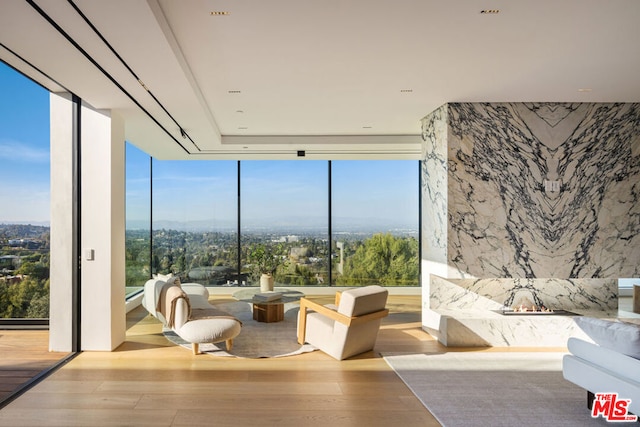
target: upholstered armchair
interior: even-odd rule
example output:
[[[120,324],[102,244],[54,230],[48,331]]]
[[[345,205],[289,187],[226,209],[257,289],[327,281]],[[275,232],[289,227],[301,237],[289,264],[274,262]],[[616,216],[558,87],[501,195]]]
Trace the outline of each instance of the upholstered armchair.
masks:
[[[374,285],[348,290],[336,294],[335,303],[330,305],[321,305],[306,298],[300,299],[300,309],[298,321],[298,341],[301,345],[306,342],[316,347],[338,360],[342,360],[374,349],[381,320],[390,312],[385,308],[388,292],[384,287]]]

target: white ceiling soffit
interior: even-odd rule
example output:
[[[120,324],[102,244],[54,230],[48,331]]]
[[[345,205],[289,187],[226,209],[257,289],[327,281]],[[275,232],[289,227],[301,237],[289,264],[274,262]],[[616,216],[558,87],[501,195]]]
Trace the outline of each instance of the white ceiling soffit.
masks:
[[[420,119],[446,102],[640,102],[640,55],[636,55],[640,31],[640,0],[526,0],[520,1],[494,0],[483,5],[476,0],[437,1],[433,0],[325,0],[242,0],[109,0],[1,0],[0,9],[1,58],[55,92],[66,87],[96,108],[113,109],[125,118],[127,139],[159,158],[295,158],[303,150],[308,158],[420,158]],[[499,13],[480,13],[485,8]]]

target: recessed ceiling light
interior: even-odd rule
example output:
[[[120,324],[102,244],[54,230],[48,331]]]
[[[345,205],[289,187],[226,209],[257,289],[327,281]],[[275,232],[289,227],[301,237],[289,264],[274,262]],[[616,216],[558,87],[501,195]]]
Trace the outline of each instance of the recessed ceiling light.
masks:
[[[592,92],[592,89],[590,88],[582,88],[578,89],[578,92]]]
[[[497,14],[501,11],[497,9],[485,9],[480,11],[480,14]]]
[[[242,92],[239,90],[229,90],[228,93],[231,94],[239,94]]]
[[[228,11],[211,11],[210,14],[212,16],[225,16],[230,14],[230,12]]]

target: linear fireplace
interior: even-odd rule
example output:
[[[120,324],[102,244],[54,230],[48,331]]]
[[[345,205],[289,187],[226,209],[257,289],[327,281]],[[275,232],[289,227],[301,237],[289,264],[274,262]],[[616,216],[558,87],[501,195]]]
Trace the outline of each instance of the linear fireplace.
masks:
[[[561,310],[518,310],[510,309],[504,308],[506,309],[494,310],[493,311],[502,315],[509,316],[525,316],[534,315],[542,316],[549,315],[572,316],[579,316],[579,314],[570,311],[559,309]]]

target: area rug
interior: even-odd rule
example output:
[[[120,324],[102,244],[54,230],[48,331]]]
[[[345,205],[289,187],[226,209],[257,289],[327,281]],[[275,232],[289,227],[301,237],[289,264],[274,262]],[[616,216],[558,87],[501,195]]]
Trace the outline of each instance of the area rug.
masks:
[[[313,351],[317,349],[309,344],[301,345],[297,343],[297,319],[299,308],[298,304],[294,303],[285,304],[285,311],[284,320],[279,322],[266,323],[254,321],[250,303],[242,302],[231,302],[227,303],[216,304],[217,308],[225,311],[239,319],[243,324],[241,333],[234,340],[232,350],[228,353],[224,343],[212,344],[200,344],[200,351],[213,356],[251,358],[268,358],[289,356]],[[184,341],[173,331],[166,329],[162,332],[170,341],[191,351],[191,344]]]
[[[611,425],[602,418],[592,419],[586,403],[587,392],[562,377],[562,357],[565,353],[497,352],[450,352],[438,354],[384,355],[384,359],[441,424],[446,427],[485,426],[507,426],[522,425],[578,427]],[[637,425],[636,423],[614,423],[614,425]]]

